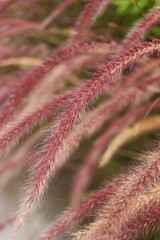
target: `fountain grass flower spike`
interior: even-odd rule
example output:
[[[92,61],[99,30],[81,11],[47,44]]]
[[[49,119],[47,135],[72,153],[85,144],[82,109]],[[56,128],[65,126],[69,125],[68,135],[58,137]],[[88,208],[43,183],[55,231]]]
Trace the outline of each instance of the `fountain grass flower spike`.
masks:
[[[122,55],[117,57],[113,60],[107,65],[99,68],[99,73],[96,73],[92,79],[75,90],[69,101],[67,109],[61,116],[55,127],[51,130],[51,134],[47,139],[43,149],[39,154],[39,160],[36,164],[32,171],[31,175],[29,178],[28,189],[26,193],[26,196],[22,204],[21,208],[17,222],[15,226],[15,233],[17,230],[23,222],[25,218],[39,199],[44,193],[48,183],[49,178],[55,174],[56,169],[56,165],[60,160],[55,156],[58,156],[60,147],[63,147],[63,143],[70,132],[73,128],[76,121],[80,120],[80,116],[86,108],[89,103],[95,99],[101,93],[104,86],[115,79],[119,73],[128,66],[133,63],[137,60],[144,56],[150,55],[157,51],[160,51],[160,41],[156,40],[151,43],[143,43],[134,47]]]
[[[0,209],[0,239],[25,240],[31,239],[44,240],[50,240],[61,239],[69,231],[69,239],[127,240],[138,237],[145,229],[148,234],[149,227],[153,228],[155,235],[160,227],[159,216],[159,159],[160,79],[160,42],[159,35],[160,5],[152,1],[141,0],[141,6],[126,0],[126,5],[114,0],[90,0],[86,1],[76,0],[46,1],[40,0],[32,1],[2,0],[0,4],[0,152],[1,159],[0,168],[0,201],[3,205]],[[143,154],[137,165],[133,161],[139,150],[144,151],[147,142],[147,154]],[[58,215],[64,208],[69,208],[59,219]],[[13,192],[8,191],[8,186],[13,183]],[[26,230],[21,229],[22,225],[26,225]],[[47,202],[44,197],[47,192],[48,198]],[[21,189],[18,195],[17,185]],[[14,200],[17,195],[20,201]],[[118,28],[111,28],[114,24]],[[29,216],[31,220],[26,224]]]

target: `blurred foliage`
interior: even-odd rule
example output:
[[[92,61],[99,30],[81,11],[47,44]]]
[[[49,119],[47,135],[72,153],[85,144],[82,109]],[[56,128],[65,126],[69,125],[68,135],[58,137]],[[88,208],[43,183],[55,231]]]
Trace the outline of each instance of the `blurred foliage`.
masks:
[[[125,31],[129,30],[132,26],[142,18],[143,18],[146,13],[151,9],[158,5],[160,2],[159,0],[152,0],[146,1],[148,0],[140,0],[134,1],[136,0],[113,0],[102,16],[96,21],[95,25],[96,29],[102,29],[102,35],[107,37],[111,35],[114,38],[124,37],[125,33]],[[155,36],[159,35],[159,29],[154,28],[153,30],[155,35]],[[114,23],[115,24],[115,28],[111,27]],[[105,33],[107,32],[108,34]]]

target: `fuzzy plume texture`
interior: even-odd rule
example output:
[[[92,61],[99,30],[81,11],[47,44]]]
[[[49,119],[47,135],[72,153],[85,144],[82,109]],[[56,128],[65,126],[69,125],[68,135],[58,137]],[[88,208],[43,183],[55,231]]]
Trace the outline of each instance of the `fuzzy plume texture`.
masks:
[[[79,1],[73,0],[51,1],[33,0],[5,0],[0,3],[0,158],[0,201],[4,207],[0,208],[0,239],[8,240],[26,240],[30,239],[45,240],[71,239],[76,240],[127,240],[139,237],[144,231],[148,233],[151,227],[156,235],[160,226],[160,144],[159,140],[160,120],[160,42],[158,30],[160,17],[160,7],[158,3],[149,3],[143,0],[142,6],[136,1],[126,1],[129,10],[124,10],[120,2],[108,0]],[[142,157],[136,158],[138,149],[143,151]],[[58,216],[64,208],[68,208],[65,212]],[[26,231],[21,227],[26,225]],[[44,197],[47,192],[47,201]],[[18,201],[14,200],[17,195]]]
[[[97,73],[95,77],[75,90],[73,96],[72,96],[66,111],[62,115],[59,121],[56,125],[51,132],[51,134],[48,138],[44,147],[41,152],[38,153],[40,159],[35,166],[31,175],[28,182],[29,187],[27,191],[26,197],[23,201],[21,207],[18,219],[15,227],[16,231],[20,227],[24,220],[26,216],[33,207],[35,203],[44,193],[49,179],[51,174],[53,175],[55,171],[54,163],[56,164],[57,160],[58,159],[54,160],[58,152],[66,138],[72,129],[76,121],[79,120],[80,115],[85,109],[91,100],[93,101],[96,96],[100,94],[104,85],[111,81],[124,69],[130,64],[135,62],[139,57],[146,56],[156,51],[160,50],[160,43],[157,39],[154,43],[144,43],[135,47],[135,48],[130,50],[125,54],[122,55],[111,62],[105,67],[99,68],[100,73]]]

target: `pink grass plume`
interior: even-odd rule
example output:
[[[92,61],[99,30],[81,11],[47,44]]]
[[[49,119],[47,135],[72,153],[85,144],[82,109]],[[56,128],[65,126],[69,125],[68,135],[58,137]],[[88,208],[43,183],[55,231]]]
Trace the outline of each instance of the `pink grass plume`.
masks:
[[[52,130],[49,136],[43,149],[39,154],[39,158],[29,179],[28,188],[20,209],[19,215],[14,228],[14,237],[18,230],[23,224],[26,217],[36,204],[42,195],[43,196],[47,186],[48,181],[50,177],[55,170],[54,164],[56,164],[54,160],[60,149],[63,145],[63,141],[66,139],[69,134],[73,129],[75,123],[79,120],[81,115],[91,101],[93,101],[96,97],[102,93],[103,87],[110,82],[115,80],[116,78],[122,71],[124,69],[131,64],[135,63],[139,59],[152,54],[157,51],[160,51],[160,44],[159,40],[155,40],[152,42],[146,42],[135,46],[120,56],[115,58],[105,66],[99,67],[99,72],[95,74],[93,78],[89,81],[78,88],[70,99],[67,110],[63,113],[59,121],[56,125]]]
[[[82,40],[86,34],[87,31],[89,27],[93,22],[94,21],[99,17],[111,1],[112,0],[89,0],[89,2],[85,5],[84,9],[79,18],[77,21],[77,25],[74,33],[72,38],[70,40],[71,44],[73,42],[78,42]]]
[[[47,15],[47,18],[41,23],[40,28],[41,29],[45,29],[51,22],[52,21],[63,11],[69,6],[76,1],[78,0],[66,0],[60,4],[55,10],[54,9],[48,17]]]
[[[45,61],[42,66],[37,67],[32,70],[27,74],[17,79],[15,86],[13,86],[13,90],[11,92],[6,102],[0,111],[0,125],[4,124],[7,120],[9,120],[18,107],[22,101],[31,91],[41,80],[44,76],[44,75],[50,71],[56,66],[62,63],[62,62],[72,58],[76,55],[83,53],[91,52],[98,48],[103,48],[104,44],[92,42],[88,43],[84,43],[76,44],[64,49],[60,50],[50,59]]]
[[[159,6],[155,9],[154,9],[144,17],[144,19],[137,24],[136,25],[136,26],[132,28],[132,29],[127,35],[123,42],[123,48],[125,48],[129,47],[137,42],[138,42],[144,38],[146,33],[155,25],[157,24],[160,19],[160,8]]]
[[[91,147],[91,148],[88,153],[87,153],[80,169],[76,176],[71,193],[71,200],[73,205],[78,201],[83,194],[87,188],[91,180],[98,162],[100,156],[112,137],[118,133],[118,132],[137,121],[140,117],[144,116],[151,104],[152,103],[148,103],[146,104],[142,104],[134,106],[125,114],[121,117],[117,119],[106,128],[103,134],[100,135],[94,142]],[[154,109],[160,109],[160,103],[157,103],[154,107]]]

